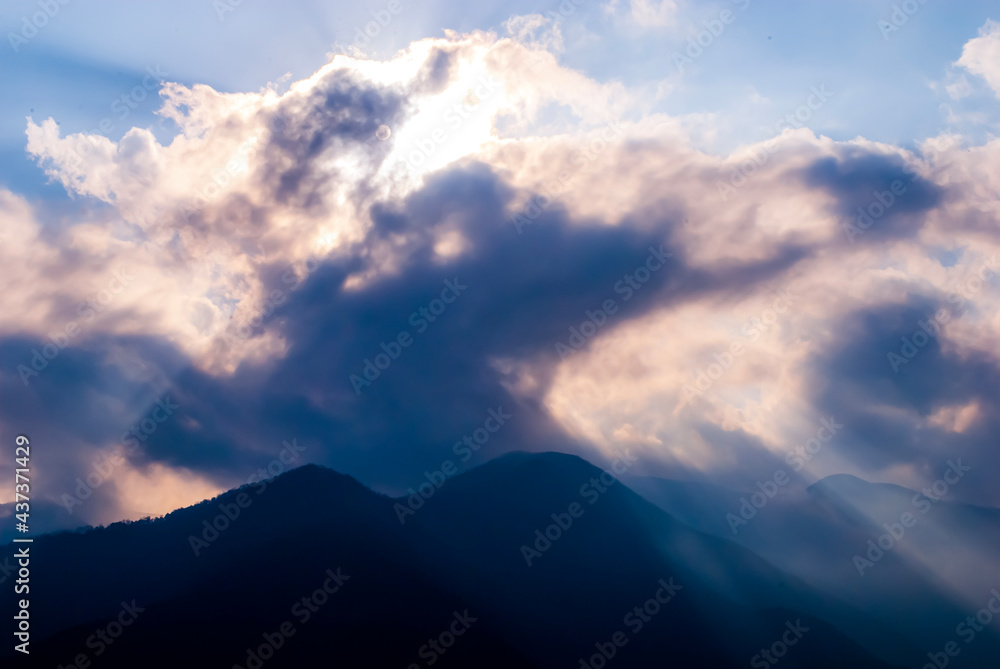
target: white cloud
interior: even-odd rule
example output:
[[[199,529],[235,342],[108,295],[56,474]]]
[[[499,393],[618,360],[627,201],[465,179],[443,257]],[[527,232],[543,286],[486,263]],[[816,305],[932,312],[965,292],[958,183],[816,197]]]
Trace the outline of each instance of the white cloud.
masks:
[[[972,39],[964,45],[962,54],[956,64],[983,78],[996,94],[1000,98],[1000,22],[989,20],[979,29],[979,36]]]
[[[271,359],[286,351],[278,328],[253,326],[253,337],[227,345],[225,336],[250,323],[272,296],[265,277],[270,267],[302,277],[312,256],[364,260],[347,285],[358,286],[399,270],[408,250],[405,236],[365,246],[373,203],[397,203],[421,187],[430,171],[471,159],[487,163],[513,190],[533,194],[559,179],[559,202],[580,225],[649,227],[654,220],[676,220],[674,243],[694,277],[686,295],[601,332],[592,346],[561,363],[543,401],[566,430],[610,450],[624,440],[656,454],[706,469],[730,456],[705,447],[694,426],[700,423],[749,432],[776,453],[815,420],[805,402],[808,360],[828,350],[849,313],[886,303],[902,303],[919,290],[944,290],[956,276],[931,258],[930,249],[968,243],[984,256],[999,251],[994,223],[1000,215],[1000,141],[963,151],[950,137],[935,140],[936,159],[923,163],[901,148],[864,141],[837,142],[802,128],[728,156],[712,156],[693,148],[692,134],[713,125],[702,118],[643,117],[643,98],[616,82],[600,83],[558,64],[547,20],[528,16],[507,22],[513,39],[480,32],[418,42],[386,62],[339,57],[285,92],[223,94],[205,86],[166,85],[162,114],[178,123],[182,133],[165,146],[146,130],[133,128],[118,142],[82,134],[61,137],[53,119],[27,122],[28,150],[72,193],[112,204],[115,213],[45,240],[29,204],[0,191],[0,218],[9,237],[0,248],[4,311],[20,315],[3,328],[44,335],[75,317],[75,306],[104,288],[113,270],[124,269],[137,277],[92,324],[94,331],[162,336],[177,345],[203,370],[227,375],[241,362]],[[860,153],[918,165],[922,176],[955,196],[922,214],[923,227],[913,236],[847,244],[831,191],[803,179],[803,170],[824,160],[836,164]],[[941,340],[950,350],[994,356],[1000,301],[995,293],[981,294],[981,312],[951,326]],[[966,48],[959,63],[1000,90],[1000,24],[990,22]],[[773,289],[790,288],[801,297],[771,332],[750,343],[742,329],[747,321],[768,311]],[[737,340],[748,350],[707,392],[686,397],[684,388]],[[784,249],[803,249],[767,282],[756,278],[710,286],[712,278],[774,260]],[[512,389],[535,393],[541,387],[530,360],[504,360]],[[469,240],[443,225],[434,247],[443,264],[470,251]],[[660,25],[673,15],[674,3],[632,2],[631,11],[643,25]],[[722,201],[716,186],[749,162],[755,166],[735,196]],[[145,472],[128,480],[127,490],[147,485]],[[949,422],[967,427],[974,414],[964,413]],[[749,425],[739,415],[749,407],[759,418]],[[565,112],[556,122],[544,117],[554,106]],[[392,129],[385,141],[374,135],[380,124]],[[173,472],[154,472],[150,476],[173,480]]]
[[[605,12],[612,15],[624,15],[632,22],[640,26],[649,28],[669,26],[675,24],[678,7],[676,0],[628,0],[628,9],[624,10],[619,8],[620,0],[612,0],[604,6]]]

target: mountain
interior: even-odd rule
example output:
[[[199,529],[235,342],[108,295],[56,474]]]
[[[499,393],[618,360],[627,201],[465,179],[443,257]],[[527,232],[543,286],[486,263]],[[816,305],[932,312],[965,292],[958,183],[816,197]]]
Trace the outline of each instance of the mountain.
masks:
[[[743,523],[733,522],[752,493],[696,483],[650,478],[629,480],[629,484],[647,499],[697,530],[739,543],[821,592],[831,593],[905,638],[908,645],[925,649],[919,664],[927,663],[927,652],[936,652],[950,641],[965,641],[955,634],[961,622],[986,606],[992,597],[991,590],[1000,586],[1000,510],[950,502],[896,485],[869,482],[844,474],[824,478],[803,491],[785,490],[771,498]],[[977,635],[951,666],[986,666],[1000,655],[1000,635],[987,630]]]
[[[879,656],[913,654],[862,612],[817,591],[737,544],[693,530],[579,457],[551,453],[515,453],[446,480],[413,514],[400,512],[409,502],[379,495],[349,477],[312,464],[154,520],[38,537],[31,546],[32,666],[70,666],[80,654],[95,667],[225,666],[230,667],[597,667],[612,661],[619,667],[705,667],[770,666],[762,652],[780,651],[782,667],[890,667]],[[864,620],[869,634],[846,633],[842,620]],[[3,615],[14,614],[5,599]]]

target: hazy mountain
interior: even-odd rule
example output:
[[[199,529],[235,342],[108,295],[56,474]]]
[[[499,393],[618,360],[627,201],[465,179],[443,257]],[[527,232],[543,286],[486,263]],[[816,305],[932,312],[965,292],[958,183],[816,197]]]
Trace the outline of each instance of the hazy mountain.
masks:
[[[759,509],[745,510],[753,492],[730,490],[714,485],[649,478],[629,480],[631,486],[656,505],[698,530],[737,542],[819,590],[830,593],[864,611],[924,651],[921,663],[927,662],[926,652],[937,652],[949,641],[966,641],[955,633],[960,623],[987,605],[993,588],[1000,586],[1000,510],[933,499],[921,492],[890,484],[870,483],[851,475],[832,475],[801,491],[783,490]],[[953,666],[975,667],[1000,656],[1000,635],[987,629],[965,644],[961,656],[952,660]]]
[[[602,471],[575,456],[510,454],[447,481],[402,524],[397,513],[407,503],[374,493],[353,479],[321,467],[305,466],[261,485],[242,488],[157,520],[40,537],[32,545],[33,660],[53,666],[70,664],[82,652],[99,667],[178,667],[197,657],[202,666],[247,667],[247,652],[290,622],[295,630],[264,664],[269,667],[335,666],[384,667],[459,667],[583,667],[602,647],[618,667],[704,667],[769,666],[758,654],[783,639],[794,642],[780,660],[784,667],[888,667],[870,652],[912,654],[864,614],[815,591],[739,545],[691,529],[619,483],[601,484]],[[110,645],[87,638],[106,628],[132,600],[143,610]],[[326,583],[340,584],[304,622],[301,601]],[[869,637],[837,627],[847,616],[866,622]],[[439,655],[428,643],[432,637],[454,641]],[[224,530],[202,535],[213,520]],[[203,536],[196,557],[190,536]],[[463,632],[456,638],[440,636],[450,629]]]

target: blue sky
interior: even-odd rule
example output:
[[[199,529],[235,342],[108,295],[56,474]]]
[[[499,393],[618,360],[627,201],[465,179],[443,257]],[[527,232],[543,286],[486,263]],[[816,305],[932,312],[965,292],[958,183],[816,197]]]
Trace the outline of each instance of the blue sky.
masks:
[[[824,84],[837,95],[809,124],[815,131],[843,141],[860,135],[872,140],[903,145],[956,128],[939,106],[986,113],[992,126],[962,129],[979,141],[996,128],[997,116],[988,89],[958,103],[930,84],[945,81],[951,65],[997,3],[981,1],[954,3],[928,1],[898,30],[883,35],[877,21],[891,19],[894,1],[682,3],[668,25],[643,26],[629,20],[621,6],[613,17],[602,2],[587,0],[560,22],[566,48],[559,60],[599,81],[619,80],[631,87],[653,86],[662,81],[676,82],[676,88],[651,105],[672,115],[713,113],[721,117],[721,137],[707,149],[726,152],[738,144],[765,139],[774,119],[799,105],[812,85]],[[330,3],[295,1],[277,5],[247,0],[225,12],[208,0],[136,3],[106,1],[93,3],[69,2],[28,43],[1,50],[0,71],[5,93],[1,102],[0,150],[5,158],[1,181],[17,191],[50,194],[40,187],[40,175],[24,163],[24,117],[55,118],[68,133],[94,128],[101,119],[112,115],[111,102],[141,81],[147,67],[159,67],[173,81],[208,84],[223,92],[254,91],[290,73],[293,81],[309,75],[325,61],[323,54],[354,41],[356,32],[387,6],[384,2]],[[516,2],[463,5],[459,12],[451,2],[400,0],[403,11],[365,47],[370,56],[387,56],[416,39],[441,36],[443,29],[504,31],[504,23],[513,15],[558,11],[559,3]],[[726,9],[736,17],[679,79],[672,54],[684,52],[689,38]],[[151,95],[107,134],[116,140],[132,125],[156,125],[157,100]],[[39,12],[37,0],[6,2],[0,14],[3,33],[20,32],[23,17]]]

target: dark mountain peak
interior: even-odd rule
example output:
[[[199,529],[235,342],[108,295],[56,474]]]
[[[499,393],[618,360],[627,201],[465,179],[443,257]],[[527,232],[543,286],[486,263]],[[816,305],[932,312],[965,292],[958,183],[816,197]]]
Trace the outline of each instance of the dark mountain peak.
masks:
[[[577,488],[590,479],[601,475],[602,470],[579,456],[556,452],[536,452],[514,451],[484,463],[456,477],[444,492],[448,496],[460,494],[470,499],[487,500],[507,497],[512,494],[522,494],[532,491],[544,498],[556,491]]]
[[[275,484],[315,487],[338,486],[364,486],[351,476],[322,465],[311,463],[307,463],[283,473],[271,479],[264,479]]]
[[[476,469],[531,466],[535,467],[548,466],[560,467],[568,469],[598,469],[595,465],[577,455],[553,451],[532,452],[526,451],[511,451],[481,465]]]
[[[365,495],[373,493],[366,486],[353,477],[322,465],[308,463],[273,477],[260,479],[253,478],[251,482],[222,493],[209,503],[245,492],[258,494],[266,490],[272,492],[267,496],[280,497],[284,495],[290,495],[301,498],[311,498],[318,502],[332,494],[364,491]]]

